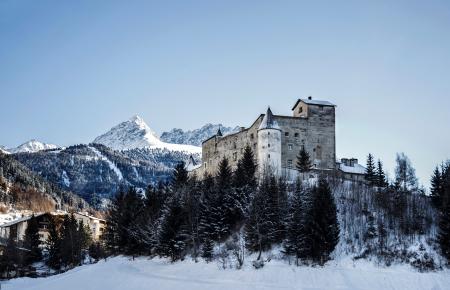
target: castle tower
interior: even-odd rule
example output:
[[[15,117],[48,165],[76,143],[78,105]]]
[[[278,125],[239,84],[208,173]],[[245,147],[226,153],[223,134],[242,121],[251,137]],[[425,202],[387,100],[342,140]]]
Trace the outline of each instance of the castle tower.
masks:
[[[281,130],[278,125],[274,118],[272,113],[269,107],[258,129],[257,134],[258,140],[257,144],[257,149],[258,163],[260,174],[268,169],[277,175],[281,175]]]

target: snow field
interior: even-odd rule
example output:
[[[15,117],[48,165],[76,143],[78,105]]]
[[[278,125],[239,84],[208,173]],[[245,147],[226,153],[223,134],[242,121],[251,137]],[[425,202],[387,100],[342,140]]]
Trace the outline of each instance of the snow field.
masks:
[[[261,270],[254,270],[249,264],[240,270],[232,269],[221,269],[217,262],[206,263],[202,261],[196,263],[191,260],[173,263],[160,259],[137,258],[134,261],[126,257],[116,257],[95,264],[79,267],[62,274],[45,278],[21,278],[9,281],[2,285],[2,289],[15,290],[77,290],[81,289],[90,290],[121,290],[125,289],[136,290],[146,289],[169,290],[193,290],[230,289],[234,290],[265,289],[328,290],[334,289],[349,290],[439,290],[450,289],[450,270],[424,273],[420,273],[408,266],[394,266],[387,268],[380,268],[368,262],[363,261],[355,263],[349,259],[338,263],[331,263],[324,267],[297,267],[278,260],[273,260],[265,265]]]

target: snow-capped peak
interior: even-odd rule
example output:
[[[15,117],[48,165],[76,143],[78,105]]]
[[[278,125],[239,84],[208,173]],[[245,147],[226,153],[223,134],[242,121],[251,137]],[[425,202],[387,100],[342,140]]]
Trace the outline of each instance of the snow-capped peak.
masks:
[[[7,150],[11,153],[24,153],[22,152],[31,153],[37,152],[39,151],[58,148],[58,146],[53,144],[44,143],[34,139],[31,140],[26,142],[22,144],[15,148],[11,148]]]
[[[6,150],[7,149],[2,146],[0,146],[0,153],[6,154],[10,154],[10,152]]]
[[[145,122],[142,118],[137,115],[135,115],[128,120],[115,126],[106,133],[96,138],[93,142],[105,145],[115,150],[129,150],[137,148],[164,149],[172,151],[185,151],[193,153],[197,153],[201,152],[201,148],[193,146],[173,144],[162,142],[157,135]]]

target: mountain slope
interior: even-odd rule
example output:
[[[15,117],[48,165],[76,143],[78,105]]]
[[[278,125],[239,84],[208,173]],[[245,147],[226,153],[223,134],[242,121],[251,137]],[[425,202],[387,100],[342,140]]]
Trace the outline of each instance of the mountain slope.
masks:
[[[230,134],[239,131],[239,127],[231,128],[233,127],[225,127],[221,124],[207,124],[202,127],[198,129],[185,131],[175,128],[168,132],[163,132],[161,136],[161,140],[165,142],[171,143],[192,145],[197,146],[201,146],[202,142],[212,136],[216,134],[219,128],[224,135]]]
[[[32,209],[36,211],[42,211],[53,210],[61,205],[66,209],[74,208],[75,209],[80,209],[88,207],[87,203],[79,197],[68,191],[64,190],[53,184],[51,184],[16,160],[13,155],[9,154],[8,155],[0,153],[0,201],[15,208],[22,209]]]
[[[121,151],[126,150],[147,148],[152,149],[166,149],[172,151],[179,151],[197,154],[201,152],[201,148],[195,146],[174,144],[164,142],[159,139],[155,132],[150,129],[143,119],[138,116],[134,116],[130,120],[123,122],[109,130],[108,132],[94,139],[93,143],[102,144],[115,150]]]
[[[57,145],[45,143],[33,139],[31,140],[26,142],[22,144],[15,148],[12,148],[8,149],[8,152],[13,153],[21,153],[26,152],[31,153],[40,151],[44,150],[55,149],[59,147]]]
[[[167,180],[176,164],[182,161],[187,161],[192,154],[184,152],[161,149],[140,148],[123,151],[116,151],[100,144],[91,144],[89,145],[79,145],[71,146],[61,150],[51,150],[32,153],[21,153],[11,155],[16,159],[48,181],[59,186],[64,189],[69,190],[81,196],[94,206],[99,206],[102,198],[108,198],[115,194],[121,186],[133,186],[139,188],[144,188],[150,183]],[[199,159],[198,153],[194,158]]]

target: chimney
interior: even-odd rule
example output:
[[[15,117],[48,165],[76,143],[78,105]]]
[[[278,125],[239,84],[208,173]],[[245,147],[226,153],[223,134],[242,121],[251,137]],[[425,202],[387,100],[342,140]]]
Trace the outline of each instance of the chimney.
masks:
[[[310,96],[309,95],[308,100],[312,100],[312,96]]]

